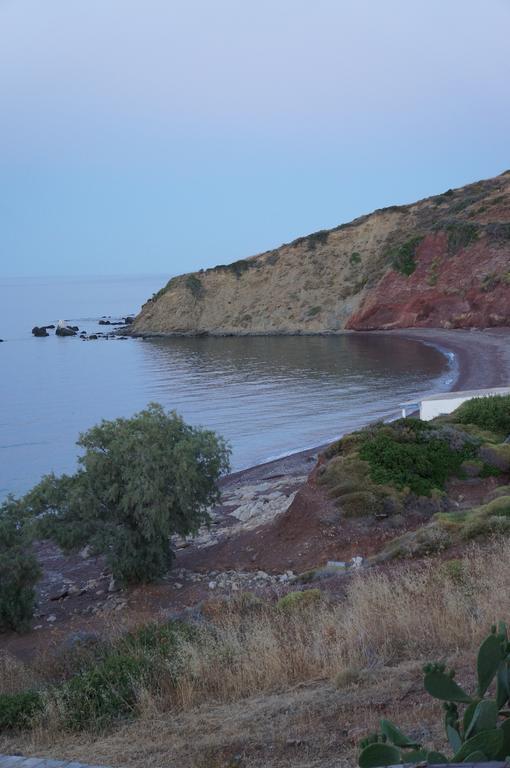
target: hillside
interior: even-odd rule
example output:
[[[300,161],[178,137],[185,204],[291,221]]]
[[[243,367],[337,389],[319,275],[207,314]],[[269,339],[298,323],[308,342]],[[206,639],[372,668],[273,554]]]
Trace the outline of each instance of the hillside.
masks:
[[[175,277],[143,306],[131,329],[132,335],[332,333],[345,329],[363,330],[420,327],[465,328],[510,325],[510,170],[498,176],[404,206],[391,206],[329,230],[323,230],[248,259]]]

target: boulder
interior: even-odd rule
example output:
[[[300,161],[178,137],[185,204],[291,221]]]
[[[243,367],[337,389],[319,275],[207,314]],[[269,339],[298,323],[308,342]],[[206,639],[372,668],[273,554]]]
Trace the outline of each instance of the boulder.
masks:
[[[125,325],[129,325],[133,323],[134,321],[134,317],[132,316],[126,316],[123,321]]]
[[[110,320],[99,319],[99,325],[111,325],[111,324]]]
[[[36,337],[45,337],[49,336],[48,332],[44,326],[40,327],[36,326],[32,328],[32,334]]]
[[[79,329],[75,326],[67,326],[63,320],[59,320],[55,330],[55,334],[62,337],[69,336],[75,336]]]

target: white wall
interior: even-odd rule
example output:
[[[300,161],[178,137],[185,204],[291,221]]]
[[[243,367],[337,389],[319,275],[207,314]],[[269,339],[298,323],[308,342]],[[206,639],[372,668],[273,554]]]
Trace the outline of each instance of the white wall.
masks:
[[[420,403],[420,418],[426,421],[430,420],[442,414],[448,414],[452,412],[464,402],[473,398],[475,396],[463,396],[465,397],[425,400]]]

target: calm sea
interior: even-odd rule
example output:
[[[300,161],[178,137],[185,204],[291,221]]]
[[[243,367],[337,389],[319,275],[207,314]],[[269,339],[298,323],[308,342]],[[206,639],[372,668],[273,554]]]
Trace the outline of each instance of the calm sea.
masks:
[[[114,319],[137,311],[142,303],[169,278],[155,275],[135,277],[0,279],[0,357],[0,495],[24,492],[48,472],[72,472],[76,459],[75,441],[79,433],[103,419],[131,415],[152,400],[181,413],[188,422],[217,430],[231,442],[235,470],[296,450],[317,445],[372,419],[397,413],[398,403],[430,390],[447,388],[453,372],[447,357],[434,348],[415,341],[388,336],[350,335],[335,337],[266,337],[85,341],[75,338],[36,338],[31,335],[32,326],[53,323],[62,318],[90,332],[101,329],[97,319],[106,315]]]

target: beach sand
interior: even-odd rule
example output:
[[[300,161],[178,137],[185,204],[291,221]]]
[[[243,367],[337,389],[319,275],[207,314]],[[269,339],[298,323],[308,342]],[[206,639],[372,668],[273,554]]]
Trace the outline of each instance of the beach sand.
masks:
[[[449,390],[454,391],[504,386],[510,386],[510,328],[495,328],[482,330],[411,329],[390,331],[370,331],[371,335],[389,335],[420,340],[437,347],[446,353],[454,353],[456,362],[457,375]],[[305,474],[312,469],[318,453],[326,447],[327,443],[315,447],[293,453],[231,474],[223,479],[222,486],[227,487],[245,482],[258,482],[284,476],[291,478]],[[395,410],[399,408],[399,403],[395,402]]]

